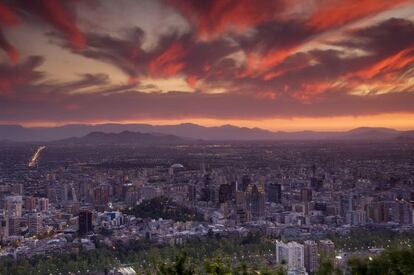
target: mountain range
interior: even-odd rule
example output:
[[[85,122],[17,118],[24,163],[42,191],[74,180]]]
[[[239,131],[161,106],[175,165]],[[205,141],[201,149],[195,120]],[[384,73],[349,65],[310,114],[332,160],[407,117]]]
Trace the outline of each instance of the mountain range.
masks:
[[[195,142],[196,140],[178,137],[173,135],[169,135],[153,133],[145,133],[126,131],[119,133],[113,133],[93,132],[86,135],[82,137],[75,137],[51,142],[53,143],[62,144],[85,145],[138,145],[142,146],[157,145],[173,145],[182,144],[190,142]]]
[[[229,125],[207,127],[189,123],[184,124],[172,125],[130,124],[100,124],[94,125],[76,124],[54,127],[25,127],[18,125],[0,125],[0,140],[4,140],[22,142],[40,141],[44,142],[68,139],[67,142],[76,142],[76,138],[84,137],[86,139],[102,139],[117,138],[125,141],[133,136],[133,134],[141,134],[137,138],[142,141],[150,137],[143,134],[150,134],[155,137],[175,140],[182,139],[213,140],[324,140],[328,139],[349,140],[391,140],[395,139],[410,140],[414,140],[414,131],[400,131],[388,128],[378,128],[366,127],[358,128],[347,131],[330,132],[316,131],[309,131],[287,132],[280,131],[274,132],[258,128],[252,128],[240,127]],[[111,134],[123,133],[123,136],[98,136],[104,133]]]

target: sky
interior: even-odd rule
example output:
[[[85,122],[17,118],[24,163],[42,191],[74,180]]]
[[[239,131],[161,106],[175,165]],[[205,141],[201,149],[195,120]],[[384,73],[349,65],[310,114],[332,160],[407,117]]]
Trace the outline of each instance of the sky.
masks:
[[[339,131],[363,126],[386,127],[404,130],[414,129],[414,0],[169,0],[31,0],[0,0],[0,124],[18,124],[28,126],[51,126],[78,123],[94,124],[111,122],[124,123],[175,124],[189,122],[208,126],[229,124],[273,130],[316,130]]]

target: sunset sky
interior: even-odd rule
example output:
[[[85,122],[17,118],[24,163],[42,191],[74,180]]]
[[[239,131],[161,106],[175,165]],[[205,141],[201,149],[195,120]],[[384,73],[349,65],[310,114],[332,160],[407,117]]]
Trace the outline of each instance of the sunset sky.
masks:
[[[414,129],[414,0],[129,0],[31,0],[0,0],[0,124],[20,124],[28,126],[48,126],[75,123],[104,123],[109,122],[132,123],[171,124],[191,122],[210,126],[228,124],[277,130],[342,130],[363,126],[377,126],[401,129]]]

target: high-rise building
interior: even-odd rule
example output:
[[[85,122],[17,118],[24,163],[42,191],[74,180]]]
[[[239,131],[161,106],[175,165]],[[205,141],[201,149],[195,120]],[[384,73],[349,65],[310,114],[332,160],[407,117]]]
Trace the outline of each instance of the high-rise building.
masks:
[[[81,210],[79,214],[78,220],[79,228],[79,234],[82,235],[87,234],[87,233],[92,231],[93,230],[92,217],[92,212],[88,210]]]
[[[249,175],[244,175],[242,178],[241,183],[239,187],[239,191],[241,191],[245,192],[248,187],[251,183],[251,179]]]
[[[267,193],[267,197],[269,202],[277,203],[281,203],[282,198],[282,194],[281,185],[276,183],[270,183],[269,185],[268,183]]]
[[[224,203],[231,200],[232,198],[232,189],[230,184],[221,184],[219,188],[219,193],[218,195],[219,199],[219,203]]]
[[[346,223],[353,226],[362,226],[366,225],[367,215],[366,216],[366,211],[362,210],[356,210],[354,211],[348,211],[346,215]]]
[[[35,210],[36,208],[36,198],[35,198],[31,196],[28,196],[24,197],[24,206],[25,210],[31,212]]]
[[[311,273],[315,273],[319,268],[319,259],[318,246],[316,242],[312,240],[308,240],[304,242],[304,263],[306,271],[307,271]]]
[[[11,192],[16,195],[23,195],[23,184],[13,184],[11,187]]]
[[[20,218],[22,215],[22,207],[23,203],[22,196],[7,196],[5,199],[5,208],[7,212],[8,216],[15,216]]]
[[[412,224],[413,222],[413,208],[412,204],[406,201],[402,200],[397,200],[392,203],[392,209],[391,220],[394,222],[401,224]]]
[[[331,259],[335,257],[335,245],[331,240],[327,239],[328,240],[320,240],[318,245],[319,253],[321,256],[326,258]]]
[[[305,202],[309,202],[312,201],[312,189],[308,188],[305,188],[301,189],[301,201]]]
[[[47,198],[39,198],[38,201],[38,210],[41,211],[47,211],[49,208],[49,199]]]
[[[21,231],[20,228],[21,218],[16,216],[9,216],[8,219],[8,228],[9,230],[8,235],[11,236],[15,236],[20,235]]]
[[[29,215],[28,222],[28,231],[30,235],[35,236],[41,234],[43,230],[43,219],[41,213],[32,213]]]
[[[276,244],[276,262],[279,264],[286,265],[289,272],[290,271],[297,271],[299,272],[304,271],[305,267],[304,266],[304,246],[296,242],[291,242],[287,243],[287,244],[279,240]]]
[[[9,222],[7,217],[5,213],[5,211],[4,211],[0,213],[0,242],[2,242],[8,238],[9,234]]]
[[[247,208],[250,212],[253,218],[263,217],[265,213],[264,212],[265,198],[264,189],[262,185],[258,184],[252,184],[247,187],[246,191],[247,195]]]
[[[102,184],[100,185],[94,189],[94,202],[95,206],[104,206],[109,203],[110,199],[111,190],[111,186],[108,184]]]

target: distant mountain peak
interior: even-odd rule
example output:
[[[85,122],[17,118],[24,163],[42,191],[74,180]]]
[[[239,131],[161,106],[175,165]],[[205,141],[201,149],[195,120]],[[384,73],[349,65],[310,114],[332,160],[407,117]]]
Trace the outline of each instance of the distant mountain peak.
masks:
[[[187,138],[201,140],[325,140],[329,139],[342,140],[386,140],[395,138],[399,136],[403,136],[407,132],[381,127],[360,127],[348,131],[336,132],[310,131],[311,130],[292,132],[278,131],[274,132],[256,127],[252,128],[235,126],[230,124],[226,124],[219,126],[202,126],[192,123],[185,123],[174,125],[127,124],[106,123],[93,125],[85,124],[72,124],[63,126],[51,127],[35,127],[29,128],[18,125],[0,125],[0,140],[8,139],[7,140],[23,142],[30,141],[40,141],[44,142],[58,140],[64,140],[70,138],[97,138],[99,137],[108,139],[110,137],[120,139],[128,140],[128,138],[136,139],[138,135],[149,139],[148,135],[152,135],[153,137],[174,139],[180,137],[183,139]],[[404,136],[412,137],[412,133]],[[109,133],[113,135],[104,135]]]

